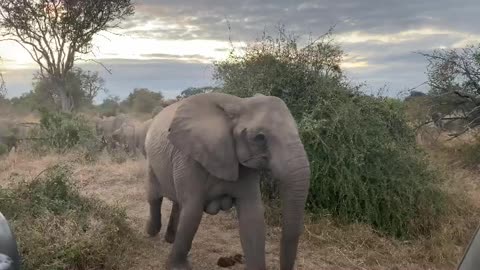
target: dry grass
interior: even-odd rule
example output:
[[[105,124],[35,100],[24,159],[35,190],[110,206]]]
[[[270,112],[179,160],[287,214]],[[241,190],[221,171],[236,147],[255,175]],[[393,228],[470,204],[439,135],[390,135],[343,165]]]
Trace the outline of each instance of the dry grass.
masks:
[[[383,236],[368,226],[361,224],[344,225],[336,223],[332,218],[326,217],[314,223],[307,221],[299,248],[297,269],[407,269],[453,269],[459,260],[468,241],[476,226],[480,210],[480,182],[475,171],[457,166],[451,155],[445,151],[445,144],[440,141],[441,147],[427,147],[435,167],[444,172],[448,179],[443,188],[457,199],[452,202],[452,211],[447,220],[443,220],[441,228],[428,239],[420,239],[409,242],[403,242]],[[84,195],[93,196],[113,205],[118,204],[126,209],[129,222],[135,230],[145,236],[138,246],[131,250],[132,269],[157,269],[162,268],[171,246],[162,240],[170,211],[170,204],[167,199],[163,207],[163,226],[161,234],[154,238],[146,238],[144,230],[148,211],[144,193],[145,163],[143,159],[125,161],[121,163],[113,162],[112,157],[104,152],[95,163],[84,161],[82,154],[70,153],[63,155],[51,154],[40,157],[23,151],[9,156],[0,162],[0,185],[8,185],[20,178],[32,179],[47,167],[62,162],[70,164],[73,168],[73,177]],[[239,239],[237,222],[233,211],[215,216],[205,215],[192,247],[191,258],[194,269],[222,269],[215,265],[219,257],[242,253]],[[270,227],[268,231],[266,250],[267,261],[270,269],[278,269],[280,228]],[[235,265],[232,269],[243,269],[244,265]]]

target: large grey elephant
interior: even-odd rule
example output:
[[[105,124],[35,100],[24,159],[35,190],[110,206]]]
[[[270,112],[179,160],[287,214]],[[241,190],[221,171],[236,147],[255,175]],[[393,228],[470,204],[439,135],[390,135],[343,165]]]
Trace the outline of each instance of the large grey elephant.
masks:
[[[273,177],[280,181],[280,191],[282,202],[282,234],[280,246],[280,269],[285,270],[293,269],[296,257],[299,238],[303,229],[304,208],[309,187],[310,177],[309,162],[292,115],[283,101],[277,97],[259,95],[249,98],[242,98],[220,93],[206,93],[192,96],[166,107],[154,119],[147,133],[145,145],[148,169],[148,198],[150,215],[146,230],[150,236],[157,235],[161,228],[161,206],[163,197],[170,199],[173,205],[165,237],[166,241],[173,244],[167,264],[170,269],[191,269],[187,256],[204,212],[215,215],[221,210],[228,210],[234,205],[237,209],[241,242],[246,261],[246,269],[266,269],[265,252],[265,233],[264,210],[261,198],[259,172],[263,169],[269,169]]]
[[[149,119],[137,126],[136,130],[136,134],[135,139],[137,149],[139,149],[146,158],[145,143],[146,134],[153,120],[154,119]]]

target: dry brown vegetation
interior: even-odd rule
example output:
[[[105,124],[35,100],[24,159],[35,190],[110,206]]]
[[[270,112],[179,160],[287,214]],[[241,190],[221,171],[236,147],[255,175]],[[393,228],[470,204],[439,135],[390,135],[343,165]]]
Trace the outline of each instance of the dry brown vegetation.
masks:
[[[441,227],[430,236],[412,241],[402,241],[384,236],[365,224],[342,224],[327,216],[314,222],[306,220],[305,230],[299,248],[297,269],[454,269],[478,223],[480,211],[480,181],[476,167],[464,166],[458,154],[466,143],[475,143],[474,138],[447,141],[448,136],[442,133],[435,136],[423,136],[419,143],[428,151],[431,164],[447,178],[441,187],[456,200],[448,202],[453,205],[451,212],[441,223]],[[82,194],[100,199],[111,205],[117,205],[125,208],[129,223],[139,237],[128,251],[128,262],[124,269],[161,269],[171,246],[163,240],[164,233],[171,206],[169,202],[163,204],[163,230],[156,238],[148,238],[144,232],[148,210],[144,194],[145,160],[141,158],[136,160],[117,161],[105,152],[93,163],[85,160],[81,154],[74,152],[60,155],[54,153],[40,156],[31,153],[25,148],[20,147],[18,152],[9,155],[0,161],[0,185],[4,187],[9,186],[18,179],[34,179],[43,169],[59,163],[69,164],[73,169],[73,178],[80,189]],[[242,253],[234,211],[213,216],[205,214],[194,241],[190,256],[194,269],[223,269],[216,265],[220,257]],[[270,269],[277,269],[279,257],[279,244],[280,227],[269,227],[267,238],[267,260]],[[276,219],[275,211],[270,211],[268,219]],[[237,264],[229,269],[243,269],[245,265]],[[24,116],[30,121],[36,121],[35,116]]]

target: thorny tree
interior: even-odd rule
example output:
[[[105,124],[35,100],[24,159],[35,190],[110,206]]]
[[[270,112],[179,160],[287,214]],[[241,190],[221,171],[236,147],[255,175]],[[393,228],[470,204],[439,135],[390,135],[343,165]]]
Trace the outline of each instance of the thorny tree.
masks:
[[[427,70],[428,82],[430,89],[429,94],[432,98],[433,104],[433,112],[445,115],[455,115],[452,117],[442,117],[445,119],[463,119],[466,123],[462,132],[453,135],[459,135],[471,128],[477,127],[480,123],[480,46],[469,46],[462,49],[436,50],[431,54],[426,54],[422,53],[426,58],[428,62]]]
[[[130,0],[0,0],[0,27],[2,32],[3,40],[13,40],[22,46],[39,66],[41,75],[53,82],[55,92],[59,98],[59,102],[63,111],[71,111],[75,106],[73,98],[66,86],[66,78],[68,73],[73,67],[75,62],[78,58],[77,54],[85,54],[91,52],[93,36],[98,33],[118,26],[121,21],[134,13],[134,8]]]

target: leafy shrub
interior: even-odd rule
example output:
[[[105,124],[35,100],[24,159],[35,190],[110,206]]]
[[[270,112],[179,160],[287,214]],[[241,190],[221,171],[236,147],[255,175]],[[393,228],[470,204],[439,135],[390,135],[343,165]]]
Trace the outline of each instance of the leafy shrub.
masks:
[[[45,170],[45,176],[39,177],[33,181],[21,183],[11,189],[0,189],[0,210],[10,221],[19,243],[20,252],[23,260],[23,269],[55,270],[66,269],[123,269],[125,265],[125,254],[130,246],[136,241],[137,237],[126,221],[126,215],[123,210],[108,206],[99,201],[82,197],[71,181],[71,173],[67,166],[55,166]]]
[[[8,146],[4,144],[1,144],[0,142],[0,156],[4,155],[8,153]]]
[[[439,216],[445,211],[444,195],[435,184],[437,177],[429,170],[422,153],[416,148],[414,132],[408,126],[402,103],[397,100],[368,96],[362,93],[359,86],[351,86],[339,67],[344,53],[328,34],[312,41],[304,47],[299,46],[295,36],[287,34],[282,27],[277,37],[265,36],[259,41],[248,46],[244,54],[238,56],[232,55],[224,61],[215,64],[215,78],[223,83],[223,92],[243,97],[251,96],[257,93],[276,96],[284,100],[298,123],[302,140],[308,153],[312,172],[311,185],[306,208],[313,215],[317,217],[327,212],[344,221],[368,223],[385,233],[402,238],[419,234],[428,235],[437,225]],[[278,198],[278,188],[266,175],[262,184],[263,196],[274,203]],[[272,207],[275,212],[279,209]]]
[[[96,137],[93,129],[82,116],[63,112],[58,112],[42,111],[41,114],[40,126],[37,131],[39,140],[37,140],[35,145],[37,150],[43,150],[47,148],[53,149],[57,151],[62,152],[75,147],[83,147],[93,152],[99,148],[100,144]]]
[[[313,113],[304,117],[299,124],[301,135],[311,162],[312,177],[310,191],[306,208],[313,213],[320,213],[325,209],[344,220],[368,223],[382,231],[400,238],[422,234],[427,235],[436,227],[438,218],[446,208],[444,195],[435,183],[438,176],[428,169],[428,165],[421,152],[416,148],[414,132],[408,127],[402,108],[398,102],[390,100],[361,95],[352,98],[338,95],[321,103]]]

